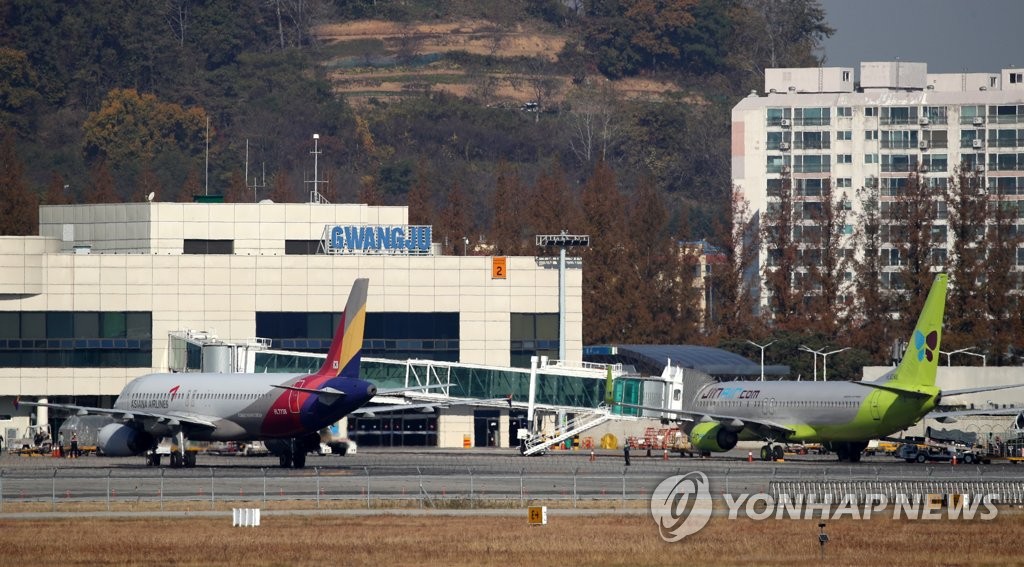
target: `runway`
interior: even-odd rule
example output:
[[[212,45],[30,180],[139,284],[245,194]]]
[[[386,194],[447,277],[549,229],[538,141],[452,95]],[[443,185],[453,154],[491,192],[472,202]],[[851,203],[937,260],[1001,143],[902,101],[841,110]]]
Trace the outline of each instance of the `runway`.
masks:
[[[15,514],[21,511],[61,511],[88,504],[112,510],[127,506],[169,509],[183,505],[191,509],[215,510],[231,506],[290,502],[314,509],[346,507],[385,508],[460,508],[521,506],[540,501],[568,506],[644,507],[654,490],[665,478],[698,470],[707,476],[713,497],[749,493],[768,493],[780,486],[800,486],[812,490],[888,489],[899,485],[904,490],[964,490],[979,483],[1007,483],[1024,490],[1024,468],[1008,464],[977,465],[909,464],[891,457],[865,457],[861,464],[838,463],[833,456],[793,456],[779,463],[747,462],[745,450],[705,459],[672,456],[667,460],[657,451],[650,458],[635,450],[628,468],[620,452],[598,451],[591,462],[589,451],[551,453],[537,457],[523,457],[511,449],[468,449],[464,450],[375,448],[347,456],[309,456],[305,470],[280,469],[276,457],[256,457],[199,455],[197,468],[145,467],[143,457],[58,459],[45,457],[0,456],[0,514]]]

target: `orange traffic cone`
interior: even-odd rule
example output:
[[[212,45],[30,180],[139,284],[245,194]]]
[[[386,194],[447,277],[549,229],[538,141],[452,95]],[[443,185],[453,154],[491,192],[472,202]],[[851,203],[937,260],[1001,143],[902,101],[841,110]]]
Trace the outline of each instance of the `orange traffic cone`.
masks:
[[[752,451],[748,451],[748,457],[747,461],[749,462],[753,462],[753,460]]]
[[[952,455],[951,466],[956,466],[957,464],[957,456],[954,454]]]
[[[664,449],[663,456],[663,460],[667,461],[669,458],[667,449]]]
[[[589,460],[593,463],[596,459],[594,450],[591,450],[590,452],[590,456]]]

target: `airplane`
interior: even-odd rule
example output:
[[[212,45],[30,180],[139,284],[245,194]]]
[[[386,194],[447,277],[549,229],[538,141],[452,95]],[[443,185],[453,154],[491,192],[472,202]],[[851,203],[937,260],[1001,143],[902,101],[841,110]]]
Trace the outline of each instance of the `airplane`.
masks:
[[[263,441],[268,449],[279,457],[280,467],[304,468],[306,453],[319,447],[320,431],[348,415],[431,407],[451,402],[368,407],[363,407],[376,396],[424,389],[424,386],[383,390],[358,377],[366,315],[368,279],[360,277],[354,283],[323,366],[314,374],[247,373],[229,374],[207,373],[161,373],[144,375],[133,380],[124,387],[111,409],[64,404],[32,402],[16,400],[15,405],[46,407],[82,415],[108,415],[113,422],[102,427],[97,436],[97,448],[107,456],[132,456],[147,453],[147,465],[159,466],[160,457],[156,452],[157,445],[163,437],[177,438],[177,450],[170,454],[171,467],[195,467],[195,453],[184,450],[187,441]]]
[[[731,450],[739,440],[764,440],[760,453],[761,460],[782,459],[784,448],[776,443],[801,442],[822,443],[842,461],[858,462],[870,439],[884,438],[917,423],[926,416],[942,419],[968,414],[964,412],[933,412],[940,402],[957,395],[1024,386],[1019,384],[942,391],[935,383],[941,340],[948,276],[941,273],[936,275],[904,355],[896,368],[875,381],[804,382],[794,381],[744,381],[673,384],[672,407],[657,407],[620,403],[621,406],[657,411],[674,415],[702,455]],[[687,399],[681,392],[689,389],[694,393]]]

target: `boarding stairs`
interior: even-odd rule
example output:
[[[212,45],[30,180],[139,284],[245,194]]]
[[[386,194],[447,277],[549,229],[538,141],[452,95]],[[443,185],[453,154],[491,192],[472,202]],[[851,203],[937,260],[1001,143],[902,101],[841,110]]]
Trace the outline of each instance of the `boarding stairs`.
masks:
[[[623,416],[613,415],[608,408],[602,407],[585,413],[578,414],[563,427],[556,431],[555,436],[550,436],[543,433],[534,433],[525,440],[525,449],[522,454],[527,456],[540,453],[557,444],[613,419],[617,419]]]

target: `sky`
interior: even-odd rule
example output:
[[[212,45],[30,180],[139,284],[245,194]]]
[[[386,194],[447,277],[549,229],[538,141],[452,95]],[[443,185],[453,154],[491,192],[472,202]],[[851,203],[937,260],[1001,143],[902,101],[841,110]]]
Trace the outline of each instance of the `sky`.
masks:
[[[930,73],[976,72],[998,72],[1004,68],[1015,67],[1024,68],[1024,34],[1020,31],[1024,23],[1024,0],[821,0],[829,25],[837,31],[823,42],[827,67],[852,67],[858,70],[862,61],[888,61],[925,62]]]

